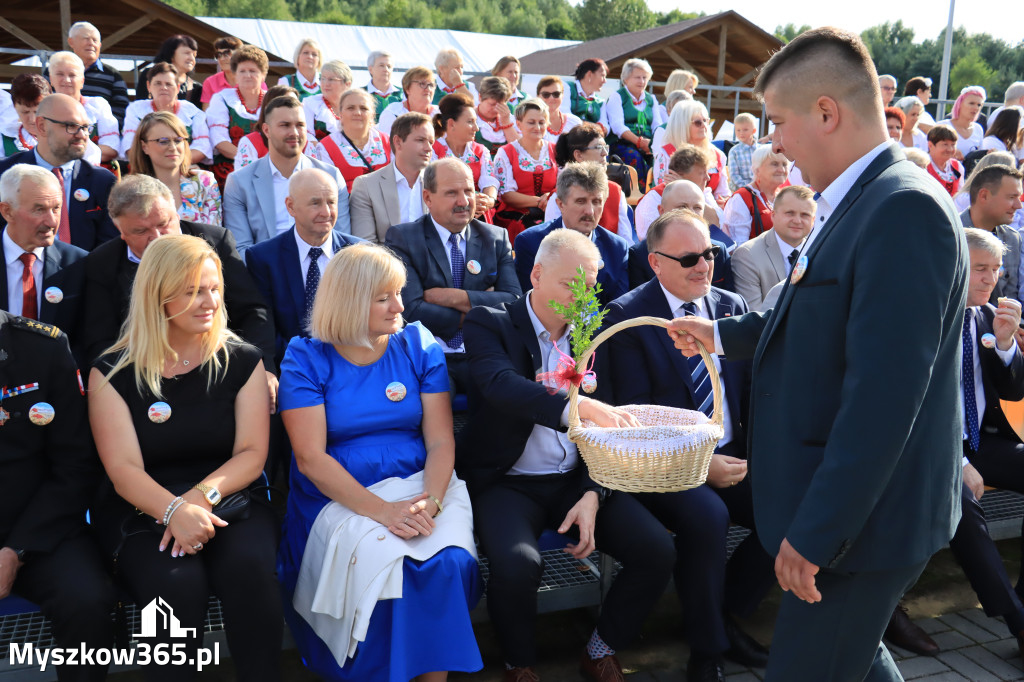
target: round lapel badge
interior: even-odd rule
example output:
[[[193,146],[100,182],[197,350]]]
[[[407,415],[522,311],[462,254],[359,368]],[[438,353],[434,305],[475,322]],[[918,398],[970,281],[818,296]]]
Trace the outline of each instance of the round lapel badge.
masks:
[[[79,188],[74,191],[73,195],[76,200],[80,202],[86,201],[90,198],[90,194],[87,190],[83,188]]]
[[[603,259],[599,259],[598,262],[598,268],[599,270],[604,268],[605,264],[605,263]]]
[[[981,344],[986,348],[990,349],[996,347],[996,337],[991,333],[987,333],[981,336]]]
[[[467,271],[471,274],[476,275],[481,272],[481,267],[478,261],[474,260],[469,260],[466,266]]]
[[[407,391],[406,387],[401,382],[392,382],[387,385],[385,390],[387,398],[394,402],[402,401],[406,397]]]
[[[40,426],[49,424],[53,420],[55,412],[53,407],[48,403],[42,401],[31,406],[29,410],[29,418],[32,423]]]
[[[806,272],[808,265],[808,257],[803,255],[798,258],[796,265],[795,264],[791,273],[791,282],[794,284],[798,283],[803,277]]]
[[[47,302],[54,304],[60,303],[63,299],[63,293],[61,289],[52,285],[44,291],[44,297]]]
[[[172,411],[170,406],[165,402],[154,402],[148,409],[147,416],[154,423],[160,424],[166,422],[171,416]]]

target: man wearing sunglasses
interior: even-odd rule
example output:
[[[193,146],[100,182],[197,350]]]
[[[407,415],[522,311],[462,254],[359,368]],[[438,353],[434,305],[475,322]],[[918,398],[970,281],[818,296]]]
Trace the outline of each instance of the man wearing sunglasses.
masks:
[[[773,563],[753,531],[740,545],[727,563],[726,539],[730,520],[754,530],[751,490],[747,475],[745,426],[749,403],[750,361],[729,362],[715,358],[724,390],[724,434],[712,459],[706,485],[683,492],[634,495],[676,536],[676,589],[683,607],[685,631],[691,651],[686,680],[720,680],[723,675],[723,656],[749,666],[765,667],[768,652],[740,628],[734,617],[750,616],[774,582]],[[665,211],[651,225],[647,234],[648,258],[656,277],[609,304],[605,326],[643,315],[671,319],[693,314],[712,321],[748,312],[741,296],[712,286],[715,259],[722,249],[712,243],[706,221],[692,210],[683,208]],[[616,405],[651,404],[712,413],[713,392],[708,372],[699,357],[693,360],[682,357],[662,329],[643,325],[612,336],[607,353],[598,362],[600,399]]]
[[[52,94],[42,99],[37,110],[36,129],[37,146],[33,149],[9,156],[0,163],[0,174],[17,163],[39,166],[54,173],[63,188],[64,200],[57,235],[59,241],[90,251],[103,242],[118,236],[118,231],[109,218],[106,208],[107,199],[115,180],[114,175],[105,169],[93,165],[83,159],[89,141],[88,132],[91,122],[81,104],[65,94]],[[7,223],[0,217],[0,228]]]

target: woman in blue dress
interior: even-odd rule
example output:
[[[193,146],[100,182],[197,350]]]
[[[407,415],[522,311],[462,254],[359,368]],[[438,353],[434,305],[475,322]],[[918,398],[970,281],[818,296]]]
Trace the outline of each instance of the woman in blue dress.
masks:
[[[445,359],[434,337],[417,322],[403,328],[401,290],[405,283],[405,268],[399,260],[379,246],[360,243],[338,252],[325,268],[311,312],[311,338],[293,338],[283,359],[279,401],[293,449],[290,494],[279,561],[286,617],[307,666],[327,680],[445,681],[448,671],[475,671],[483,667],[468,613],[479,599],[480,581],[472,535],[471,511],[464,484],[453,475],[454,442]],[[375,577],[386,572],[399,582],[398,593],[381,588]]]

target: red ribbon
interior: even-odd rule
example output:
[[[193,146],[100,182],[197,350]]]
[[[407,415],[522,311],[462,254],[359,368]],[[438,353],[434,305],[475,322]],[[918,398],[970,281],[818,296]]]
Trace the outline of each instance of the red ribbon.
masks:
[[[569,390],[570,386],[579,387],[587,376],[593,377],[596,381],[596,374],[592,369],[594,362],[594,354],[591,355],[588,368],[582,373],[578,372],[575,360],[561,351],[556,345],[555,349],[560,356],[557,369],[549,372],[538,374],[536,380],[543,383],[553,382],[554,386],[548,386],[548,392],[554,394],[561,390]]]

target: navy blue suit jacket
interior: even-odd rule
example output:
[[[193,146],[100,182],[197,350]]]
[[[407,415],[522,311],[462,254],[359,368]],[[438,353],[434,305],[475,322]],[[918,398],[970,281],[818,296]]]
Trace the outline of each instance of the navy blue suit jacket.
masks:
[[[276,361],[279,366],[289,342],[295,336],[307,336],[305,314],[305,281],[302,274],[294,227],[270,239],[251,246],[247,251],[246,264],[259,292],[271,308],[275,329]],[[335,254],[344,247],[364,241],[332,229],[332,247]]]
[[[598,385],[606,384],[600,399],[608,398],[618,405],[635,404],[652,404],[692,410],[697,410],[689,365],[664,329],[652,326],[641,326],[618,332],[607,342],[603,360],[598,361]],[[605,328],[622,321],[643,316],[651,316],[670,319],[674,316],[658,280],[654,279],[610,303],[604,321]],[[732,362],[722,359],[721,377],[730,414],[733,440],[741,451],[745,452],[745,425],[749,404],[750,374],[751,364],[749,360]],[[712,287],[704,301],[716,320],[749,312],[745,301],[738,295]]]
[[[432,333],[443,338],[454,336],[460,328],[463,315],[459,310],[426,302],[423,296],[426,289],[439,287],[452,289],[453,283],[447,252],[448,248],[441,240],[429,214],[415,221],[392,226],[387,232],[385,243],[405,263],[407,270],[407,281],[402,293],[406,309],[405,318],[410,321],[420,321]],[[466,264],[476,260],[480,267],[478,273],[464,272],[462,289],[467,291],[471,306],[494,306],[515,300],[523,294],[516,278],[511,249],[506,230],[473,219],[470,224],[466,250]]]
[[[62,293],[62,300],[57,303],[50,303],[43,294],[39,311],[39,321],[56,326],[66,333],[73,343],[79,321],[84,283],[84,264],[82,260],[87,256],[87,252],[75,246],[56,241],[52,245],[44,249],[42,287],[43,293],[49,287],[57,287]],[[0,280],[0,309],[7,310],[9,296],[6,274]],[[0,239],[0,262],[6,262],[3,243]]]
[[[628,259],[629,243],[621,237],[602,227],[597,227],[594,231],[596,245],[601,255],[603,265],[598,272],[597,281],[601,286],[599,301],[603,307],[629,290]],[[528,228],[516,237],[514,246],[515,256],[515,269],[524,292],[533,288],[530,277],[534,264],[537,251],[542,240],[552,231],[563,227],[562,218]]]
[[[119,237],[119,232],[112,222],[107,211],[107,202],[109,194],[115,182],[115,176],[104,168],[96,167],[83,160],[75,161],[71,187],[71,196],[68,212],[72,244],[86,251],[90,251],[100,244],[114,238]],[[13,165],[20,163],[36,165],[35,151],[30,150],[10,156],[0,162],[0,175]],[[89,195],[83,200],[79,200],[74,194],[79,190],[84,190]],[[6,222],[0,215],[0,227],[6,226]]]

